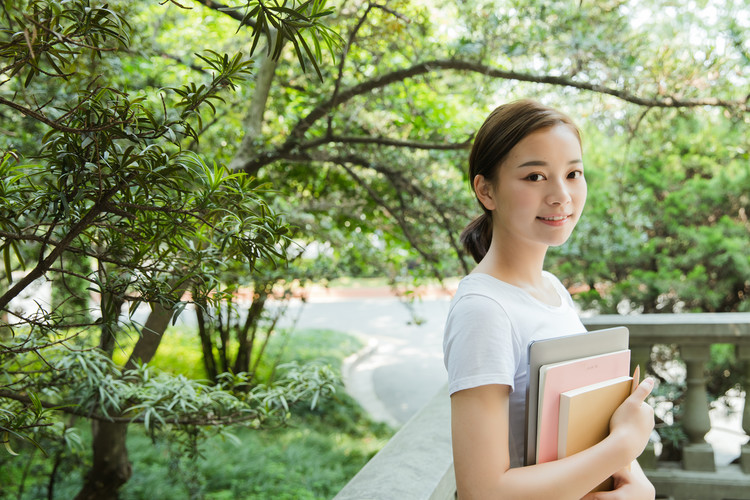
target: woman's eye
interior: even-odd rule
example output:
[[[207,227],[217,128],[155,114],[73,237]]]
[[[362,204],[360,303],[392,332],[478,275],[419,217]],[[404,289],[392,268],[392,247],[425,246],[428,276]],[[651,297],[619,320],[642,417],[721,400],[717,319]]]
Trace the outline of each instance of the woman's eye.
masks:
[[[568,178],[572,179],[576,179],[584,177],[583,176],[583,171],[579,170],[578,170],[571,172],[568,176]]]
[[[539,181],[544,180],[544,176],[538,173],[534,173],[529,175],[524,179],[526,180],[534,182],[538,182]]]

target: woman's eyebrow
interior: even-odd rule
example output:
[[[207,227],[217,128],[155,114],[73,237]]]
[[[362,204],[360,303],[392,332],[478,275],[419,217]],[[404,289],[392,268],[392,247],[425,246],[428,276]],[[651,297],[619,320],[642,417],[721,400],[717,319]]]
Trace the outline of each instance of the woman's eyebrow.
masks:
[[[517,168],[527,167],[546,166],[548,165],[548,162],[541,160],[531,160],[523,163],[517,166]],[[575,159],[568,162],[569,165],[577,164],[581,164],[583,163],[582,159]]]

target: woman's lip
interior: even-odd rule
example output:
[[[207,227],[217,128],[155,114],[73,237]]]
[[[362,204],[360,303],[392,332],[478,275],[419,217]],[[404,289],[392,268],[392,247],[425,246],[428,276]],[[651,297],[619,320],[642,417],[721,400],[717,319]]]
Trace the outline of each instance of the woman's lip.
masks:
[[[565,224],[572,216],[572,213],[567,215],[541,216],[537,217],[537,219],[544,223],[548,225],[556,226],[560,226]]]

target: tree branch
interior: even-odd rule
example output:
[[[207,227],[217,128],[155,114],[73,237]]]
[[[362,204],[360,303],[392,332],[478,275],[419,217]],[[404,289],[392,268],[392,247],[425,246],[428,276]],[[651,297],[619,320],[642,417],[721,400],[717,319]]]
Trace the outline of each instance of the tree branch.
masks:
[[[416,239],[411,233],[411,225],[395,210],[370,186],[349,167],[345,164],[350,163],[383,172],[362,158],[348,156],[335,160],[362,188],[366,190],[371,198],[388,212],[396,220],[404,235],[411,245],[425,260],[432,268],[435,277],[442,281],[443,277],[436,265],[438,259],[424,250]]]
[[[0,343],[0,347],[5,353],[20,354],[28,352],[32,352],[36,353],[41,350],[53,346],[62,344],[78,336],[78,332],[74,334],[58,340],[53,341],[49,341],[43,344],[33,344],[28,347],[22,346],[30,340],[28,339],[17,347],[8,346]],[[69,328],[85,326],[90,326],[87,324],[76,324],[74,325],[66,325],[66,328]],[[31,320],[27,323],[34,324],[33,320]],[[14,314],[15,316],[20,317],[20,316]]]
[[[211,416],[187,418],[163,418],[164,424],[188,425],[211,426],[227,425],[245,422],[256,419],[259,415],[254,411],[250,412],[240,413],[239,412],[222,416]],[[118,423],[145,423],[145,417],[133,416],[135,417],[111,416],[107,416],[100,414],[81,410],[76,404],[69,404],[51,403],[40,399],[41,406],[47,409],[61,411],[71,415],[83,417],[90,419]],[[18,393],[14,391],[0,389],[0,398],[5,398],[31,405],[33,402],[31,398],[25,394]]]
[[[380,9],[392,15],[397,18],[406,23],[411,23],[411,20],[405,16],[394,10],[389,8],[385,5],[374,3],[376,4],[370,4],[371,7]]]
[[[356,144],[372,144],[382,146],[393,146],[413,149],[436,150],[455,150],[470,149],[473,136],[460,143],[454,143],[450,142],[442,143],[424,142],[394,139],[383,137],[355,136],[328,136],[322,138],[307,142],[300,145],[300,149],[304,150],[331,143]]]
[[[651,98],[641,97],[621,89],[617,89],[598,84],[577,81],[570,77],[547,75],[537,75],[500,69],[474,62],[451,59],[427,61],[405,68],[390,72],[340,91],[337,95],[322,102],[296,124],[284,143],[271,152],[261,155],[256,159],[245,163],[242,167],[248,174],[255,175],[260,168],[276,160],[280,151],[288,151],[299,146],[304,136],[316,122],[327,115],[332,109],[353,98],[404,80],[428,73],[451,70],[478,73],[494,78],[562,86],[613,96],[630,103],[648,107],[674,108],[707,106],[731,108],[746,112],[750,109],[747,100],[725,100],[714,98],[683,99],[675,97],[655,97]]]
[[[383,175],[395,186],[394,177],[398,176],[404,186],[408,187],[416,197],[426,200],[435,210],[440,220],[439,225],[445,228],[446,232],[449,236],[450,244],[459,259],[464,270],[469,271],[460,245],[453,236],[448,218],[446,214],[449,209],[442,206],[420,187],[415,185],[409,180],[381,165],[376,165],[364,158],[352,154],[341,156],[332,155],[322,151],[304,152],[296,151],[277,155],[277,160],[326,162],[338,164],[360,185],[367,191],[374,201],[392,215],[404,232],[406,238],[412,245],[429,263],[433,263],[434,257],[423,251],[416,240],[411,236],[406,221],[383,199],[352,170],[345,165],[348,163],[371,169]],[[381,144],[408,147],[413,147],[419,143],[409,144],[405,141],[384,140]],[[329,142],[337,142],[336,138],[329,138],[307,143],[300,149],[319,145]],[[468,147],[469,138],[466,142],[447,145],[441,149],[458,149]],[[435,269],[435,276],[441,279],[441,273]],[[432,144],[422,143],[427,148],[432,148]],[[371,141],[380,144],[378,140]]]
[[[49,119],[43,114],[32,110],[0,96],[0,104],[5,105],[20,112],[22,114],[30,117],[40,122],[45,124],[54,129],[62,132],[71,133],[89,133],[103,131],[125,123],[124,121],[115,121],[101,125],[96,127],[78,128],[69,127],[62,125],[57,121]]]
[[[350,49],[353,44],[357,34],[363,25],[369,13],[373,9],[373,4],[369,4],[364,12],[360,17],[357,23],[350,33],[347,42],[343,48],[337,70],[337,74],[331,98],[331,102],[335,103],[340,90],[343,74],[344,65]],[[332,129],[332,122],[333,116],[329,114],[328,121],[328,133],[331,133]]]
[[[45,272],[72,242],[76,237],[93,223],[96,218],[104,209],[105,204],[123,187],[118,184],[102,194],[101,198],[97,202],[76,224],[72,226],[67,234],[62,238],[57,246],[28,273],[10,289],[0,297],[0,310],[4,309],[8,303],[36,279],[42,276]]]
[[[241,25],[249,26],[255,29],[256,27],[256,22],[248,21],[243,22],[244,17],[241,13],[238,8],[228,6],[212,0],[194,0],[195,2],[204,6],[210,9],[218,11],[241,23]]]
[[[125,266],[132,265],[132,263],[108,256],[107,254],[68,245],[65,251],[76,254],[88,256],[117,266]],[[0,231],[0,237],[7,240],[26,242],[37,242],[42,243],[46,240],[43,236],[29,235],[25,235],[3,231]],[[51,246],[59,246],[62,242],[51,239],[45,243]],[[144,265],[136,267],[140,270],[155,268],[151,265]],[[100,223],[94,223],[99,227],[107,227],[114,228],[113,224],[106,226]],[[52,268],[47,270],[53,270]],[[121,229],[116,230],[121,231]]]

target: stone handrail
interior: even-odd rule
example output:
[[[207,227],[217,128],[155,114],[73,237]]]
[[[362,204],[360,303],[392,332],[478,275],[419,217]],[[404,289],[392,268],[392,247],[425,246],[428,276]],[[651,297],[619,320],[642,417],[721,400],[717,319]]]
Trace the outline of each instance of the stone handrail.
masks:
[[[456,488],[453,468],[450,429],[450,406],[446,386],[397,432],[380,452],[367,463],[338,494],[333,500],[403,499],[414,500],[454,500]]]
[[[690,441],[683,449],[683,461],[679,463],[657,462],[652,446],[648,448],[639,460],[657,490],[657,497],[678,500],[750,500],[750,443],[742,445],[739,464],[716,467],[713,449],[703,438],[710,429],[709,410],[704,369],[710,358],[710,346],[719,342],[736,345],[739,359],[750,361],[750,313],[727,313],[705,314],[635,315],[631,316],[605,315],[583,319],[589,330],[625,325],[629,328],[633,365],[646,366],[654,344],[676,344],[686,365],[686,392],[683,424]],[[442,390],[390,440],[388,444],[357,474],[334,500],[395,499],[454,500],[455,492],[450,441],[450,406],[446,391]],[[750,436],[750,402],[746,402],[743,414],[743,430]]]

